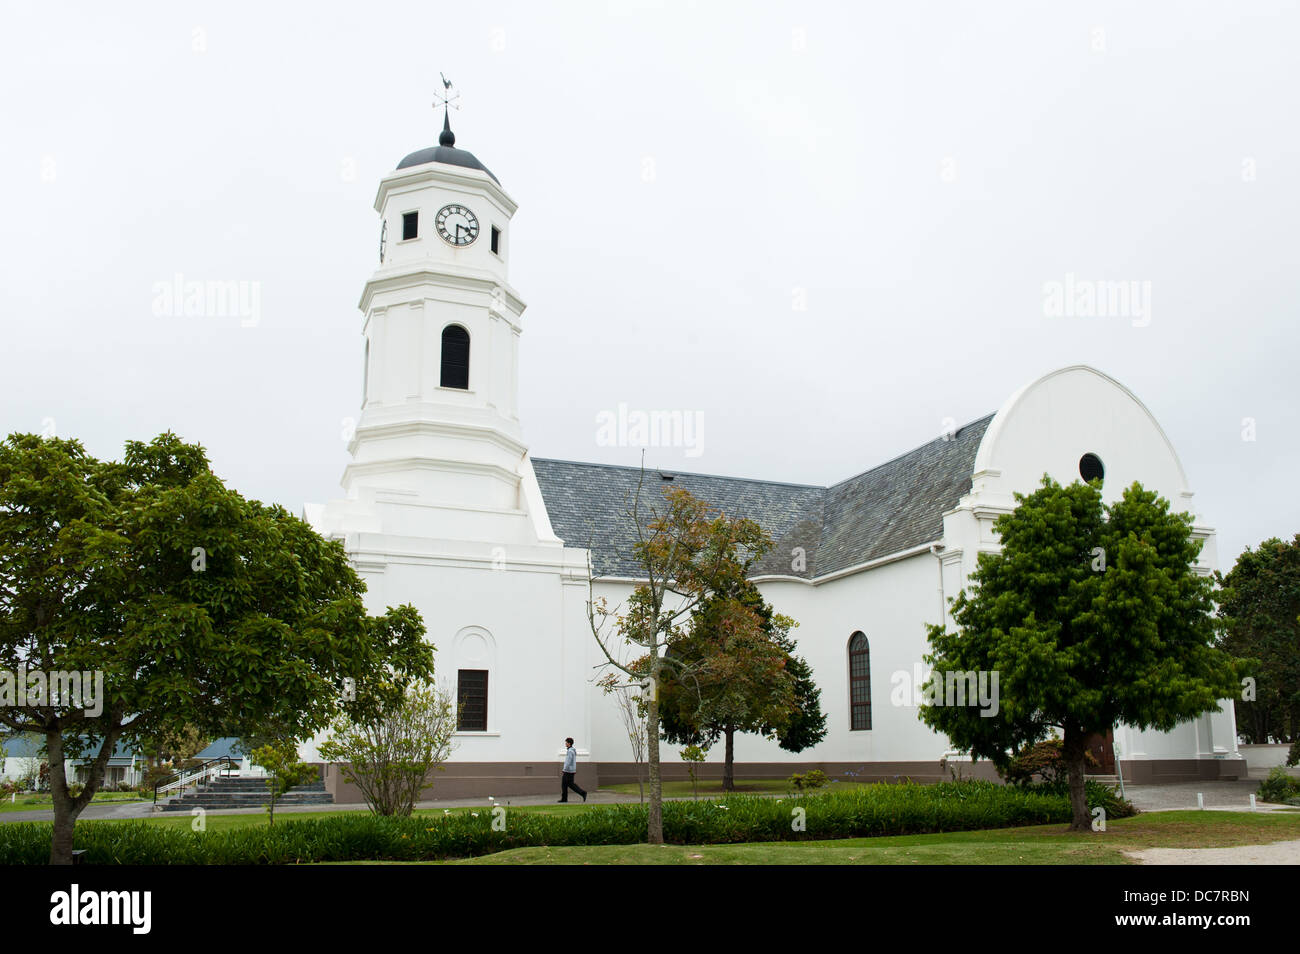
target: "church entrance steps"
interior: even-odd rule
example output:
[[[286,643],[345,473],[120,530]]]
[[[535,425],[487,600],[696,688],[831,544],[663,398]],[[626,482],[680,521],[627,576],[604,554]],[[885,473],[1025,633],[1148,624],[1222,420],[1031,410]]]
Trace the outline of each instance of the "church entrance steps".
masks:
[[[159,804],[155,810],[162,812],[187,812],[195,808],[218,810],[261,808],[270,802],[266,778],[229,777],[218,779]],[[325,789],[323,781],[318,781],[294,787],[276,800],[276,808],[310,805],[334,805],[334,796]]]

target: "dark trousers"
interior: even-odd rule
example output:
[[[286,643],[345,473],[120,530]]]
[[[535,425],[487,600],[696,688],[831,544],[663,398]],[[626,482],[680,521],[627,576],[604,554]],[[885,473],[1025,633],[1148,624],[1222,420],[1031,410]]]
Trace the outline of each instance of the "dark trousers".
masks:
[[[585,800],[587,792],[578,786],[575,781],[575,777],[576,773],[568,772],[563,772],[562,776],[561,801],[568,801],[567,795],[570,788]]]

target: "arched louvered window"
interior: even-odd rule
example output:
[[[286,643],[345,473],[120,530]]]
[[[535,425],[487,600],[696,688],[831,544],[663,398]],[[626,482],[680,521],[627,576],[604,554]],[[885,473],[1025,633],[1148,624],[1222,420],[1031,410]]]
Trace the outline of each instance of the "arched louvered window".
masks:
[[[470,342],[469,333],[460,325],[448,325],[442,333],[441,368],[440,383],[442,387],[468,389]]]
[[[869,644],[864,634],[859,631],[852,635],[849,642],[849,658],[851,721],[851,730],[868,730],[872,729]]]

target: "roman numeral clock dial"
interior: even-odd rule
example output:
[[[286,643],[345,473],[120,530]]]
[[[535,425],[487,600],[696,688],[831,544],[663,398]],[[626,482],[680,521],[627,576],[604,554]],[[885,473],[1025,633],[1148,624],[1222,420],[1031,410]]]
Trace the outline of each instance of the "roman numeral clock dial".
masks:
[[[456,247],[467,246],[474,242],[479,233],[480,227],[478,220],[470,210],[460,205],[445,205],[436,215],[436,225],[438,233],[443,240]]]

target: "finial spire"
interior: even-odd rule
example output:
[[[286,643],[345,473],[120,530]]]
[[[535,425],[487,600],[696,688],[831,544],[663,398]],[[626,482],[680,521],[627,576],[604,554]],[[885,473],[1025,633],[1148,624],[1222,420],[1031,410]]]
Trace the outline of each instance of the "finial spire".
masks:
[[[441,94],[438,94],[433,105],[435,109],[441,104],[444,108],[444,126],[439,138],[439,146],[452,147],[455,143],[455,134],[450,130],[449,115],[450,108],[460,108],[456,102],[459,98],[459,92],[452,94],[452,83],[440,72],[444,88]]]

